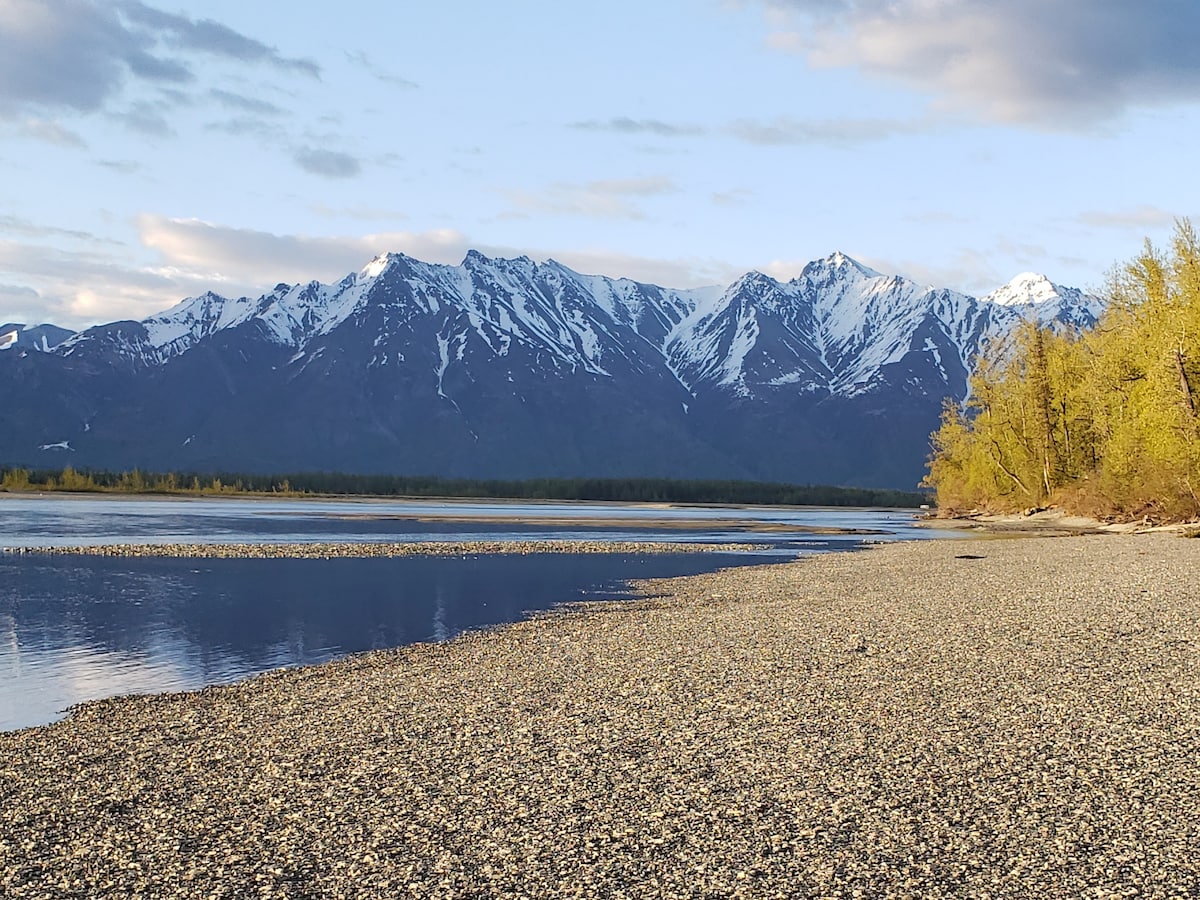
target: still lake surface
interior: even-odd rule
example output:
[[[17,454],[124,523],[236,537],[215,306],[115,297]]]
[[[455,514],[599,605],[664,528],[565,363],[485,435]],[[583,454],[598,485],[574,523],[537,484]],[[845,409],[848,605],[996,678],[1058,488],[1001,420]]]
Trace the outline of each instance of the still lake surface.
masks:
[[[570,601],[628,598],[627,580],[693,574],[730,566],[778,562],[806,553],[854,549],[864,541],[942,537],[945,533],[915,526],[911,511],[877,510],[630,506],[571,503],[452,503],[358,500],[133,499],[0,496],[0,548],[127,543],[214,543],[556,539],[766,544],[769,550],[695,554],[553,554],[363,559],[191,559],[0,554],[0,731],[53,722],[72,704],[119,694],[187,690],[235,680],[277,667],[318,663],[356,652],[452,638],[463,631],[501,624]],[[870,531],[870,535],[812,534],[810,528]]]

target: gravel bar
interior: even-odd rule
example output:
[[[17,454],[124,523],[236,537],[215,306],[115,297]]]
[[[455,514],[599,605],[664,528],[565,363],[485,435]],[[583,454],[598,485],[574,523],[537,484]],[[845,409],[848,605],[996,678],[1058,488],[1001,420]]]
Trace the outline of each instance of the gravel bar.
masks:
[[[769,545],[733,543],[544,540],[499,540],[495,541],[363,542],[213,543],[123,544],[84,546],[0,547],[4,554],[79,555],[119,557],[228,558],[367,558],[427,555],[442,556],[561,553],[580,554],[637,554],[751,552],[770,549]]]
[[[111,699],[84,705],[61,723],[0,735],[0,895],[7,897],[390,897],[468,898],[961,897],[1023,898],[1196,897],[1200,888],[1200,541],[1160,535],[918,541],[642,585],[644,600],[586,605],[443,643],[361,655],[316,667],[282,670],[201,692]]]

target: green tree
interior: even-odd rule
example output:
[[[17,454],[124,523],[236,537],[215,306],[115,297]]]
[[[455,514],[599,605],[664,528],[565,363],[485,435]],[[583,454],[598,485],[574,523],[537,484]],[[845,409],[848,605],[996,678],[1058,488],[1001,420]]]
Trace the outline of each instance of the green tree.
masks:
[[[30,489],[30,473],[28,469],[22,468],[13,468],[5,471],[3,478],[0,482],[0,489],[15,491],[21,491]]]
[[[978,364],[967,411],[948,409],[935,436],[926,485],[936,489],[940,507],[1010,509],[1056,501],[1083,511],[1125,516],[1150,515],[1178,518],[1200,515],[1200,351],[1200,243],[1189,221],[1180,221],[1168,254],[1148,244],[1140,255],[1109,277],[1109,307],[1095,330],[1077,338],[1052,332],[1030,323],[1017,330],[1010,347],[994,348]]]

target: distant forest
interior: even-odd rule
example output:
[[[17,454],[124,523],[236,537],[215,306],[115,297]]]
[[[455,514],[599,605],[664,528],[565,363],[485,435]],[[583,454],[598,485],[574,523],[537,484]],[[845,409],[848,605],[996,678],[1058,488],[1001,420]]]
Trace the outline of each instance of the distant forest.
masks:
[[[1029,322],[1011,344],[986,351],[971,381],[971,398],[965,410],[949,403],[937,433],[926,486],[935,488],[939,509],[1008,511],[1057,505],[1082,514],[1123,519],[1176,520],[1200,517],[1200,286],[1200,240],[1190,222],[1179,221],[1169,252],[1160,252],[1148,243],[1143,253],[1112,275],[1108,287],[1110,305],[1095,328],[1081,335],[1059,334]]]
[[[752,504],[854,507],[917,507],[928,501],[921,493],[892,490],[714,480],[678,480],[657,478],[485,480],[383,475],[364,475],[314,472],[277,475],[234,473],[218,474],[80,471],[68,467],[57,470],[33,470],[15,467],[0,467],[0,490],[19,492],[53,491],[177,495],[354,496],[689,503],[706,504]]]

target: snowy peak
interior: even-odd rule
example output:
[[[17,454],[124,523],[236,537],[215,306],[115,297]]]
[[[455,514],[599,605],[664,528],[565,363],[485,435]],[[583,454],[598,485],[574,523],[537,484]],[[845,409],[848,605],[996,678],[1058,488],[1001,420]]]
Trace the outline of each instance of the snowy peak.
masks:
[[[694,396],[713,391],[750,399],[779,393],[855,396],[876,389],[896,367],[930,372],[945,385],[959,385],[984,340],[1005,332],[1025,317],[1071,329],[1094,324],[1102,302],[1028,272],[981,300],[877,272],[840,251],[807,264],[799,276],[786,283],[752,270],[727,287],[678,290],[577,272],[553,260],[538,264],[527,256],[494,259],[471,249],[458,266],[423,262],[399,253],[383,253],[337,283],[280,284],[261,297],[228,299],[210,291],[143,321],[96,327],[66,341],[64,353],[86,346],[147,368],[163,364],[223,332],[289,349],[293,364],[306,365],[333,341],[345,359],[361,357],[368,368],[427,360],[432,391],[449,395],[448,385],[460,374],[468,383],[483,366],[499,367],[513,378],[528,369],[542,378],[579,374],[612,380],[621,371],[668,379]],[[26,339],[12,328],[0,335],[0,349]]]
[[[794,282],[806,280],[813,284],[827,284],[836,280],[856,280],[883,277],[879,273],[838,250],[822,259],[810,262],[804,268],[801,274]]]
[[[910,371],[912,379],[935,378],[947,392],[960,393],[982,343],[1029,317],[1058,329],[1090,327],[1099,315],[1103,303],[1076,290],[1054,285],[1042,276],[1020,275],[1004,290],[981,300],[949,290],[926,287],[899,276],[885,276],[839,252],[807,265],[800,276],[785,284],[753,271],[735,282],[711,308],[699,309],[684,320],[671,341],[667,362],[693,393],[710,386],[729,390],[742,397],[764,397],[781,390],[827,395],[853,396],[880,389],[894,378],[888,371]]]
[[[373,279],[378,277],[390,268],[391,265],[398,259],[398,255],[390,253],[385,253],[377,256],[364,267],[360,271],[360,276],[365,279]]]
[[[1006,306],[1024,306],[1038,304],[1059,299],[1064,289],[1060,288],[1043,275],[1036,273],[1022,273],[1013,278],[1008,284],[984,296],[981,301]]]
[[[1055,284],[1042,274],[1022,273],[1007,284],[981,298],[981,304],[1002,310],[1008,317],[1001,315],[999,321],[1010,324],[1013,316],[1022,319],[1031,319],[1053,328],[1067,327],[1077,329],[1094,327],[1106,305],[1101,299],[1076,289]]]

